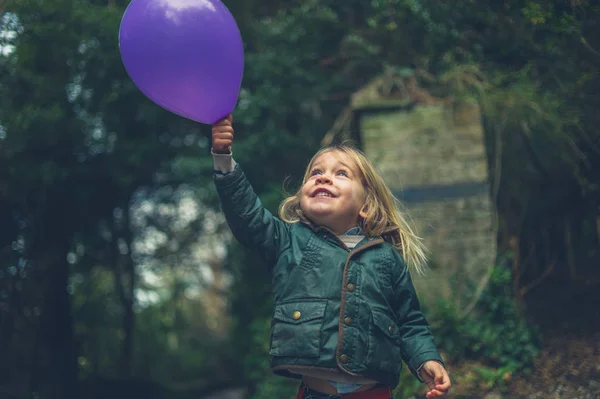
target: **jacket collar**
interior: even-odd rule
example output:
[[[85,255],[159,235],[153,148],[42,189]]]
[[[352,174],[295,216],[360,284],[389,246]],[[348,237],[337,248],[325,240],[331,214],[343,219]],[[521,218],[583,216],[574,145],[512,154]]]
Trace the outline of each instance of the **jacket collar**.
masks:
[[[315,224],[306,218],[302,218],[298,221],[310,228],[314,232],[328,232],[335,235],[331,230],[323,226],[320,226]],[[399,232],[399,227],[395,226],[390,226],[383,231],[381,235],[382,238],[389,235]],[[364,234],[361,228],[357,226],[360,230],[360,234]],[[354,228],[345,233],[351,232]],[[357,235],[355,233],[349,235]]]
[[[367,248],[371,246],[380,244],[386,241],[383,236],[364,236],[362,240],[352,249],[348,248],[336,234],[328,228],[323,226],[319,226],[313,223],[308,221],[300,220],[300,224],[301,223],[310,229],[316,234],[323,233],[327,233],[343,247],[350,251],[351,256],[356,253],[362,251]],[[362,234],[362,228],[361,231]]]

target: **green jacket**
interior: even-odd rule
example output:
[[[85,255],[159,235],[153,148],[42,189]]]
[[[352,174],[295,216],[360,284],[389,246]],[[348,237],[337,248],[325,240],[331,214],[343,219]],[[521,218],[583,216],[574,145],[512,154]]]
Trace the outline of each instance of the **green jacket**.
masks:
[[[271,365],[275,373],[292,377],[299,377],[286,370],[288,366],[301,366],[313,369],[340,369],[350,375],[362,376],[379,381],[393,388],[398,385],[402,358],[418,379],[417,369],[427,360],[442,361],[426,321],[420,310],[419,303],[406,265],[396,249],[380,237],[367,237],[350,251],[330,230],[301,223],[285,223],[265,209],[238,164],[233,172],[223,176],[215,176],[215,184],[221,201],[222,209],[233,234],[240,243],[254,251],[273,271],[273,293],[275,306],[271,326],[270,349]]]

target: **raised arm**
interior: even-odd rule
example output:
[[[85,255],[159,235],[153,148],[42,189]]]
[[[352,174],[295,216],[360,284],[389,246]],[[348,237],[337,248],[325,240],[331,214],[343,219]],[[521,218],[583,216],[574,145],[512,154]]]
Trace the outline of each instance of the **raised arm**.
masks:
[[[241,244],[253,251],[269,266],[274,265],[280,252],[288,245],[287,225],[265,209],[239,165],[233,160],[231,150],[234,134],[231,116],[228,117],[214,124],[212,130],[212,150],[215,166],[215,175],[214,180],[224,214],[234,236]]]

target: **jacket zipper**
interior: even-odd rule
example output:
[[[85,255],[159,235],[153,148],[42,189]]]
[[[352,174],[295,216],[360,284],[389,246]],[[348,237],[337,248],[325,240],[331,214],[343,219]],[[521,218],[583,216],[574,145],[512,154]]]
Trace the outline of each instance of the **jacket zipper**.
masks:
[[[347,257],[344,268],[342,284],[341,290],[340,311],[338,323],[338,342],[336,350],[336,362],[339,368],[351,375],[357,376],[359,375],[346,369],[340,358],[342,354],[343,337],[344,333],[343,325],[346,303],[348,273],[348,269],[351,258],[355,255],[373,246],[378,245],[385,241],[381,238],[374,239],[372,238],[368,238],[370,241],[362,245],[351,250]]]

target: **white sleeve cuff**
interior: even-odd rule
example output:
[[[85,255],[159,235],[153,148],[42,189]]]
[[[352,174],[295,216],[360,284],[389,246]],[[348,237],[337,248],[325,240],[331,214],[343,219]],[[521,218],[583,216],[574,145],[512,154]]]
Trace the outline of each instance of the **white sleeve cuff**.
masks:
[[[214,169],[215,173],[222,174],[227,174],[231,172],[235,169],[236,163],[233,159],[232,153],[226,154],[216,154],[211,151],[212,156],[213,154]]]

